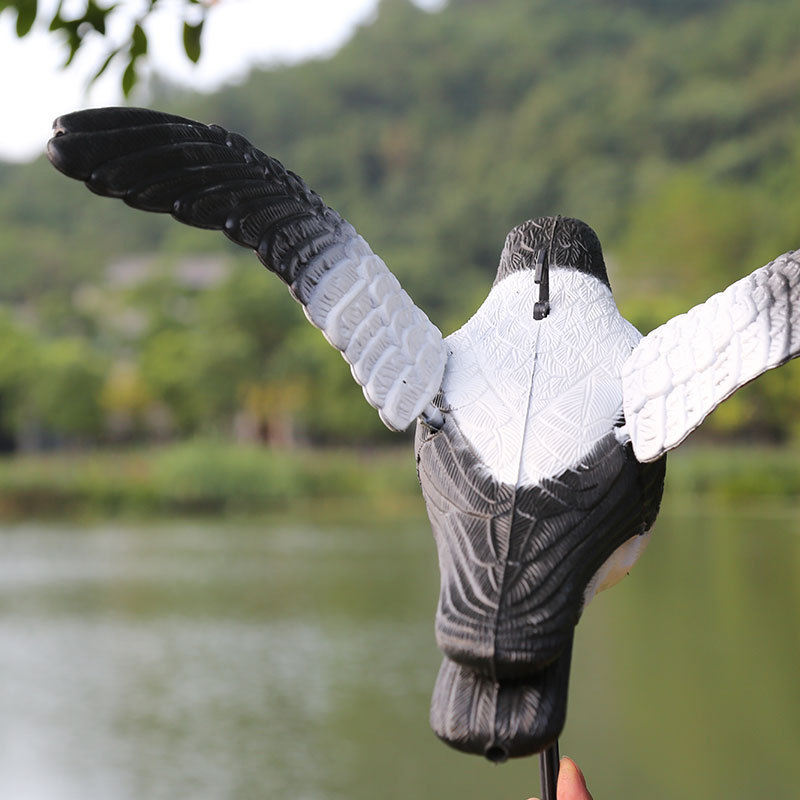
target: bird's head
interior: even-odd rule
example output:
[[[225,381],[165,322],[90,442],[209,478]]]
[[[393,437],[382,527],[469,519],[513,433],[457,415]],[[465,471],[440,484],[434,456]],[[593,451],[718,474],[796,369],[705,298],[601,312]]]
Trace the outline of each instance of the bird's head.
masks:
[[[610,287],[600,241],[592,228],[580,220],[566,217],[557,216],[532,219],[513,228],[506,237],[495,280],[495,285],[512,273],[528,269],[534,269],[540,253],[545,252],[548,266],[574,269],[594,276]]]

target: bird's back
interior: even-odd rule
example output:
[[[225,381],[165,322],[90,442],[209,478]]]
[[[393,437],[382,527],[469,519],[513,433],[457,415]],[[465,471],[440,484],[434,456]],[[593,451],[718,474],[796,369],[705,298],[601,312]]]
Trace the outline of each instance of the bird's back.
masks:
[[[621,367],[642,335],[618,313],[610,289],[595,278],[575,270],[552,268],[550,274],[553,312],[543,320],[534,320],[531,312],[538,292],[531,270],[511,275],[496,285],[483,305],[467,324],[446,339],[448,358],[442,387],[444,404],[481,461],[503,482],[527,487],[576,466],[619,421],[622,405]]]
[[[483,752],[505,737],[527,753],[539,748],[562,726],[567,683],[549,667],[563,657],[566,673],[572,632],[582,607],[584,590],[596,571],[622,543],[644,532],[655,518],[663,484],[664,461],[642,466],[615,434],[622,403],[619,371],[639,335],[619,314],[608,289],[596,279],[572,271],[552,269],[553,314],[539,322],[529,313],[536,295],[531,273],[513,274],[498,284],[473,319],[447,340],[449,355],[440,401],[446,421],[438,432],[419,425],[416,445],[419,474],[437,544],[442,579],[436,629],[438,646],[459,669],[444,669],[433,720],[437,733],[459,748]],[[510,681],[522,700],[511,702],[508,720],[498,705],[482,723],[465,698],[481,696],[480,685]],[[534,702],[536,726],[523,735],[515,721]],[[558,692],[540,690],[543,679]]]

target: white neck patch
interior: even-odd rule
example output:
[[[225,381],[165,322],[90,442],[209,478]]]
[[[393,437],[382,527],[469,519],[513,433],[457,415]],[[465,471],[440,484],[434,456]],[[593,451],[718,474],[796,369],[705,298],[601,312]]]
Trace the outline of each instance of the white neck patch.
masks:
[[[483,463],[502,481],[513,485],[531,485],[577,467],[602,437],[612,431],[622,409],[621,366],[642,335],[619,314],[609,288],[596,278],[576,270],[552,267],[550,271],[550,315],[541,321],[533,320],[533,307],[540,291],[529,270],[509,275],[492,289],[485,302],[465,325],[446,339],[449,356],[442,385],[445,402],[462,432]]]

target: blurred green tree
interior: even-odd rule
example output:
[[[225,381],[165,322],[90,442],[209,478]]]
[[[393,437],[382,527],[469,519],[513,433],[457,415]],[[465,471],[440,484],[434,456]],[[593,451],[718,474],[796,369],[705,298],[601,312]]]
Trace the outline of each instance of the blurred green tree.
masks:
[[[15,322],[10,314],[4,309],[0,309],[0,379],[0,451],[6,451],[15,449],[22,428],[29,414],[27,403],[28,392],[37,378],[39,350],[34,335]]]
[[[371,243],[414,298],[447,334],[470,316],[490,288],[505,233],[525,218],[554,213],[582,217],[596,229],[603,243],[619,308],[647,331],[800,242],[800,140],[796,123],[800,107],[800,66],[796,44],[800,7],[794,0],[675,3],[659,0],[575,0],[568,10],[556,0],[452,0],[436,13],[427,13],[406,0],[383,0],[374,21],[364,26],[331,58],[253,74],[246,81],[206,96],[153,82],[153,105],[239,131],[301,175]],[[248,416],[251,436],[317,441],[387,441],[381,425],[351,381],[347,367],[308,324],[281,284],[218,234],[199,231],[92,196],[39,162],[23,167],[0,164],[0,300],[35,328],[34,349],[59,336],[80,337],[101,360],[114,366],[101,388],[105,416],[133,414],[133,430],[148,430],[148,415],[171,420],[175,432],[234,429],[237,416]],[[795,378],[767,377],[725,406],[710,424],[720,436],[795,436]],[[201,287],[180,282],[174,272],[201,259],[223,261],[227,276]],[[15,401],[9,388],[2,415],[11,420]],[[137,262],[150,274],[136,278]],[[89,25],[85,35],[102,35]]]
[[[67,442],[96,441],[103,433],[105,426],[104,416],[99,403],[107,365],[106,360],[84,340],[76,337],[48,340],[41,344],[36,362],[36,379],[31,383],[23,412],[28,423],[34,423],[45,437]]]

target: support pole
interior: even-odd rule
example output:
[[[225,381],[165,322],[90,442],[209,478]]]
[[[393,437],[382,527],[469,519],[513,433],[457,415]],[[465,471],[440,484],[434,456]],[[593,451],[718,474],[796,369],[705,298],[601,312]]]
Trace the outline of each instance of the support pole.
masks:
[[[556,800],[556,791],[559,768],[559,752],[558,741],[556,741],[539,754],[539,763],[541,792],[542,800]]]

